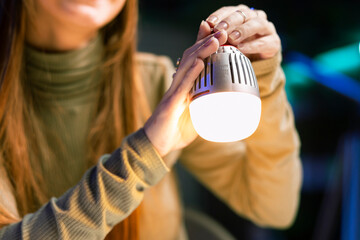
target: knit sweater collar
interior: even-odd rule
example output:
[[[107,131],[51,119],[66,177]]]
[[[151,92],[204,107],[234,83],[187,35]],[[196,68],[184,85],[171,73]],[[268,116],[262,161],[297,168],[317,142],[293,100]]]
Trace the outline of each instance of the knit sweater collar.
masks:
[[[27,46],[25,49],[25,78],[26,84],[30,89],[35,99],[40,103],[51,103],[56,102],[59,104],[70,104],[83,103],[95,97],[100,82],[101,74],[100,70],[103,51],[102,38],[99,36],[91,41],[86,47],[68,52],[60,53],[49,53]]]

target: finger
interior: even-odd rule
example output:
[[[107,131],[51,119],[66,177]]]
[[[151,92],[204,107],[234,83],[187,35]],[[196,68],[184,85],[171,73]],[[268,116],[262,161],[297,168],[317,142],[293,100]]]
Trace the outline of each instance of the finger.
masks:
[[[220,43],[216,37],[213,37],[219,35],[215,35],[213,34],[205,39],[208,39],[200,44],[202,45],[197,44],[192,47],[190,52],[187,50],[184,54],[177,72],[176,73],[174,77],[173,86],[176,88],[184,77],[187,72],[191,67],[197,57],[198,58],[205,59],[206,57],[210,55],[217,50]]]
[[[256,12],[249,9],[236,9],[236,11],[234,11],[226,17],[219,23],[214,26],[214,30],[215,32],[220,30],[221,28],[229,32],[227,33],[231,33],[236,27],[241,25],[247,21],[251,19],[256,18],[257,16]]]
[[[192,52],[184,53],[183,60],[182,60],[178,70],[175,75],[173,82],[170,88],[172,93],[175,89],[179,87],[185,76],[189,71],[197,60],[198,59],[204,59],[209,56],[217,50],[220,45],[225,43],[227,37],[225,32],[223,31],[210,35],[205,42],[203,42],[199,47],[196,43]],[[195,75],[192,81],[196,79],[197,75]],[[189,89],[190,90],[191,86]]]
[[[202,39],[211,34],[212,31],[208,23],[204,21],[202,21],[200,25],[197,37],[197,40],[195,41],[198,41]]]
[[[178,80],[174,80],[172,84],[164,96],[163,99],[167,99],[169,100],[165,103],[168,104],[174,108],[179,110],[177,116],[178,114],[178,118],[182,113],[184,111],[180,108],[177,108],[187,102],[189,98],[189,93],[191,89],[193,86],[195,79],[197,78],[204,67],[204,63],[202,59],[196,57],[193,63],[182,78],[178,78]],[[177,81],[177,83],[174,83],[174,81]],[[180,79],[182,81],[178,81]]]
[[[179,93],[179,96],[187,96],[194,84],[195,79],[198,77],[204,67],[204,62],[202,58],[200,58],[196,57],[192,65],[186,73],[184,77],[180,83],[177,88],[177,92]]]
[[[241,52],[245,54],[260,54],[261,58],[264,59],[272,57],[280,50],[280,46],[281,46],[279,37],[276,35],[268,35],[248,42],[239,44],[238,47]]]
[[[237,45],[241,42],[255,35],[265,36],[267,35],[276,34],[276,31],[274,25],[263,18],[258,17],[253,19],[252,19],[237,27],[229,34],[229,38],[228,40],[230,44]]]
[[[236,9],[236,7],[232,6],[226,6],[228,7],[223,7],[219,9],[210,15],[206,20],[209,25],[213,28],[216,24],[220,23],[222,19],[229,15],[230,13],[235,11]]]
[[[203,52],[198,50],[205,46],[209,44],[209,43],[208,39],[207,41],[200,41],[199,44],[195,45],[193,49],[195,50],[191,52],[187,52],[187,56],[189,56],[189,57],[195,54],[196,54],[200,55],[198,56],[204,59],[210,55],[203,55]],[[227,35],[226,31],[221,30],[221,31],[211,34],[209,40],[213,38],[217,40],[218,45],[225,44],[227,40]],[[217,50],[216,48],[215,52]]]
[[[224,44],[225,43],[227,39],[227,35],[225,31],[221,31],[221,32],[214,33],[198,41],[192,46],[186,50],[185,50],[177,72],[177,73],[182,71],[180,70],[183,69],[182,65],[184,64],[189,56],[194,54],[200,48],[210,39],[213,37],[217,39],[219,39],[218,40],[220,44]]]

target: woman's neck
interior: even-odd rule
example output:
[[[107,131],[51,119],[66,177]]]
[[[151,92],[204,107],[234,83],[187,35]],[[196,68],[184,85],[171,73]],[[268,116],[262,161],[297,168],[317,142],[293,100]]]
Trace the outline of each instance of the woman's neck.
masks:
[[[87,45],[98,33],[98,29],[91,29],[81,28],[74,26],[65,22],[60,22],[55,19],[47,19],[37,17],[36,19],[30,19],[27,21],[26,32],[26,40],[29,45],[33,47],[51,52],[60,52],[69,51],[81,48]]]

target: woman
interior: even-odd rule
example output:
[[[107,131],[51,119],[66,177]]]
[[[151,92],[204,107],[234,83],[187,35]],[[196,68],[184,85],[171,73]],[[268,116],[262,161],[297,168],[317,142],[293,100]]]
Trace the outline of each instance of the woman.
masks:
[[[174,177],[170,170],[178,158],[203,183],[238,213],[263,226],[286,227],[293,221],[298,204],[301,170],[298,154],[299,143],[293,121],[293,116],[284,92],[284,76],[280,67],[280,41],[274,27],[263,11],[250,9],[243,5],[221,8],[201,23],[196,43],[185,51],[175,75],[168,58],[135,52],[136,34],[137,4],[135,0],[93,1],[71,0],[19,0],[3,2],[0,24],[3,38],[1,48],[0,139],[1,143],[0,166],[0,239],[104,239],[183,239],[187,239],[182,223],[180,205]],[[219,144],[207,142],[197,137],[188,116],[188,93],[195,79],[203,68],[203,59],[215,52],[220,45],[227,42],[236,46],[251,58],[258,79],[263,109],[259,129],[245,141],[235,143]]]

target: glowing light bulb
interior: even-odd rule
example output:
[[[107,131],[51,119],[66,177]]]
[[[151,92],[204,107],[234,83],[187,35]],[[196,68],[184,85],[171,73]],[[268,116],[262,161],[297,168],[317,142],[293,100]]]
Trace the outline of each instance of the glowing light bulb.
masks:
[[[190,115],[195,129],[200,136],[206,140],[218,142],[228,142],[241,140],[250,136],[256,130],[260,120],[261,110],[261,102],[259,96],[257,81],[250,62],[239,50],[231,46],[221,46],[217,52],[205,60],[205,68],[196,81],[191,92],[192,98],[190,105]]]

